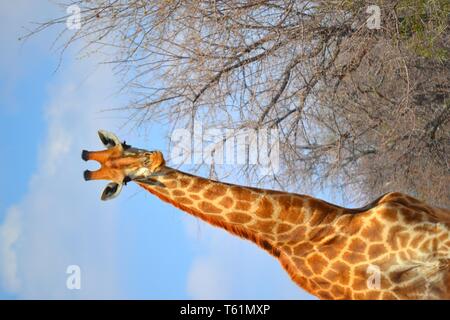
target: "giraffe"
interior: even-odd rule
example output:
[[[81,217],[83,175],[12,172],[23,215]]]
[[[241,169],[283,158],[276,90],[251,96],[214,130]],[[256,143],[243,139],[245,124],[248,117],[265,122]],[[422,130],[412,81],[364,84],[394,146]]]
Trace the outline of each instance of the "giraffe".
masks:
[[[134,148],[119,140],[114,134],[99,130],[99,136],[107,150],[91,152],[82,150],[82,160],[96,160],[102,165],[98,171],[84,171],[84,180],[110,180],[100,199],[107,200],[116,197],[126,183],[132,181],[162,200],[215,226],[222,228],[235,235],[250,240],[277,258],[294,282],[309,293],[321,299],[450,299],[450,210],[431,206],[408,195],[396,192],[385,194],[366,206],[358,209],[344,208],[307,195],[236,185],[212,180],[189,174],[167,166],[161,152]]]

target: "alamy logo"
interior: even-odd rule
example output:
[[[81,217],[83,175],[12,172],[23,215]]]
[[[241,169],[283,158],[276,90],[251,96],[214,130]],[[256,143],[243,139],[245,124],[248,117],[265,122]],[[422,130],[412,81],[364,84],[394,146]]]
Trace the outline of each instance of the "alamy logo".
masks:
[[[367,275],[369,276],[367,280],[367,285],[368,289],[379,290],[381,287],[381,272],[379,267],[375,265],[369,265],[366,271]]]
[[[66,281],[66,285],[67,289],[72,290],[77,289],[75,290],[80,290],[81,288],[81,268],[77,265],[69,265],[66,270],[66,273],[69,274]]]
[[[375,5],[371,5],[367,7],[366,12],[366,13],[370,15],[367,19],[366,21],[366,25],[368,29],[377,29],[377,30],[381,28],[381,10],[379,6]]]
[[[171,142],[170,162],[178,165],[182,164],[247,165],[257,165],[262,175],[276,174],[279,169],[279,133],[277,129],[270,129],[264,128],[256,130],[248,129],[235,130],[227,129],[223,131],[219,129],[209,128],[204,130],[201,123],[194,123],[193,132],[186,129],[175,129],[171,135]]]
[[[67,7],[66,12],[69,16],[68,16],[66,21],[66,25],[69,30],[79,30],[81,27],[81,10],[79,6],[75,5],[69,5],[71,6]]]

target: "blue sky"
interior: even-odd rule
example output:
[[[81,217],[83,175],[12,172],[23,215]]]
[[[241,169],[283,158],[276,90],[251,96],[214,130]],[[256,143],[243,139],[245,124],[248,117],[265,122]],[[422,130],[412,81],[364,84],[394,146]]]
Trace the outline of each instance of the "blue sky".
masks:
[[[108,65],[99,66],[97,56],[79,60],[76,56],[74,47],[65,54],[60,68],[55,72],[59,56],[50,49],[56,31],[47,31],[22,44],[17,39],[30,21],[42,21],[59,13],[54,5],[47,1],[17,0],[0,2],[0,40],[3,45],[0,62],[0,134],[2,135],[0,165],[3,181],[0,185],[0,299],[45,298],[77,299],[82,298],[185,299],[221,298],[226,299],[310,299],[310,296],[294,285],[276,260],[249,242],[234,237],[219,229],[212,227],[187,215],[129,184],[115,201],[101,202],[99,198],[105,182],[85,182],[82,178],[83,169],[96,167],[79,159],[81,149],[96,150],[102,148],[96,134],[98,129],[106,129],[117,133],[123,139],[139,147],[168,151],[166,142],[167,128],[156,125],[138,132],[122,127],[124,115],[101,112],[106,108],[123,106],[128,97],[116,95],[119,81]],[[66,289],[66,267],[77,264],[81,269],[81,290]]]

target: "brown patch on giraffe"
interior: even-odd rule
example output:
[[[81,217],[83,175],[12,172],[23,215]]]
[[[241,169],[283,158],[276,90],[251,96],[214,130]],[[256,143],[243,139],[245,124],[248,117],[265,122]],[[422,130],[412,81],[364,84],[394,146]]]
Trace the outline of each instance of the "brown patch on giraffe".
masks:
[[[337,256],[338,256],[340,252],[345,246],[347,242],[347,238],[343,236],[337,235],[333,235],[335,236],[331,237],[320,244],[319,251],[323,254],[329,259],[333,259]]]
[[[282,203],[280,202],[280,198],[290,198],[285,196],[284,196],[282,197],[278,197],[277,202],[280,206],[280,212],[278,218],[279,220],[289,222],[293,224],[299,224],[303,222],[302,208],[300,207],[296,207],[292,206],[288,203],[286,203],[286,201]]]
[[[333,224],[336,219],[338,215],[338,211],[337,210],[333,210],[333,211],[327,213],[325,217],[322,222],[322,223],[327,224]]]
[[[202,198],[196,194],[190,194],[190,198],[196,201],[200,200]]]
[[[328,264],[329,264],[327,259],[324,258],[324,257],[317,253],[315,253],[307,257],[307,260],[308,264],[312,270],[315,274],[321,274],[322,272]]]
[[[315,276],[310,280],[312,281],[320,288],[324,289],[328,289],[331,285],[330,281],[327,279],[319,276]]]
[[[283,246],[282,249],[285,253],[286,251],[286,254],[291,255],[293,254],[293,251],[291,247],[289,246]]]
[[[398,222],[398,217],[397,210],[396,210],[385,208],[385,209],[381,211],[380,217],[385,220],[389,222]]]
[[[345,288],[339,285],[334,284],[331,288],[330,291],[330,293],[335,297],[333,298],[341,299],[345,297]]]
[[[261,232],[268,233],[272,231],[276,223],[275,221],[265,221],[257,220],[256,222],[248,226],[251,228]]]
[[[430,239],[428,239],[424,241],[420,246],[420,250],[425,251],[430,251],[432,248],[432,240]]]
[[[410,246],[414,248],[418,248],[419,244],[425,239],[425,235],[423,234],[419,234],[415,236],[410,242]]]
[[[369,247],[368,252],[370,259],[374,259],[385,253],[386,253],[386,247],[382,244],[373,244]]]
[[[337,282],[340,276],[339,273],[331,269],[329,269],[323,276],[331,282]]]
[[[311,216],[310,221],[309,219],[309,224],[312,228],[313,227],[317,225],[321,224],[326,217],[326,213],[323,213],[318,211],[314,211]]]
[[[312,270],[309,267],[305,262],[303,259],[298,258],[294,258],[293,260],[297,268],[300,272],[300,274],[304,275],[306,277],[311,277],[313,274]]]
[[[314,219],[314,216],[318,216],[318,222],[321,223],[325,223],[325,224],[333,222],[336,218],[337,214],[337,209],[328,204],[322,201],[314,199],[313,201],[312,199],[308,201],[309,206],[308,206],[313,214],[313,216],[310,221],[311,225],[315,225],[316,223]]]
[[[303,217],[301,213],[301,210],[297,208],[292,208],[289,212],[287,219],[287,222],[289,222],[293,224],[299,224],[303,223]]]
[[[257,209],[255,212],[256,215],[263,218],[268,218],[272,216],[273,212],[273,206],[270,200],[269,200],[265,197],[263,197],[258,204]]]
[[[236,210],[247,211],[251,208],[251,203],[249,202],[242,201],[238,201],[237,203],[236,201],[235,208]]]
[[[341,216],[336,220],[336,224],[341,232],[352,235],[357,233],[360,232],[363,225],[361,217],[354,214],[345,214]]]
[[[312,279],[314,278],[310,278],[309,280],[310,288],[315,291],[316,291],[320,289],[320,286]]]
[[[347,242],[348,237],[342,235],[336,234],[326,240],[322,243],[321,242],[321,246],[327,246],[332,245],[338,250],[342,250],[345,246]]]
[[[257,197],[258,196],[249,190],[241,187],[232,187],[231,190],[233,196],[238,200],[244,201],[248,201],[250,202],[256,200]]]
[[[410,234],[406,232],[402,232],[397,235],[397,238],[400,245],[400,247],[406,247],[410,238]]]
[[[333,272],[337,273],[337,277],[336,282],[338,282],[343,285],[348,285],[350,280],[350,274],[351,270],[350,268],[345,262],[341,261],[336,261],[331,265],[330,270],[335,271]]]
[[[356,264],[356,263],[364,261],[366,258],[364,254],[353,252],[345,252],[342,257],[345,261],[350,263],[351,264]]]
[[[210,184],[210,182],[204,179],[196,178],[193,181],[193,182],[187,191],[197,193],[204,189],[206,186]]]
[[[329,259],[332,259],[336,257],[340,252],[341,251],[337,249],[332,245],[328,245],[326,246],[322,246],[320,247],[320,251],[323,255]]]
[[[175,201],[180,203],[183,204],[188,205],[193,204],[193,201],[190,199],[186,197],[175,197]]]
[[[348,248],[348,250],[359,253],[364,253],[366,248],[366,242],[359,238],[355,238],[353,239],[352,239]]]
[[[363,220],[362,216],[359,216],[353,215],[349,221],[347,226],[346,231],[347,232],[352,235],[355,234],[359,233],[363,225]]]
[[[431,250],[436,251],[437,251],[439,246],[439,242],[438,239],[434,238],[430,241],[432,242],[431,245]]]
[[[237,212],[233,212],[226,215],[231,222],[236,223],[246,223],[252,220],[251,216],[247,214]]]
[[[288,208],[289,209],[283,208],[281,211],[279,215],[279,220],[294,224],[301,224],[303,221],[303,217],[301,213],[301,208],[292,207]]]
[[[227,190],[225,186],[219,184],[215,184],[209,188],[205,191],[203,192],[203,196],[208,199],[212,200],[222,196],[225,195]]]
[[[175,189],[177,190],[172,190],[172,192],[171,192],[173,196],[178,197],[185,196],[185,192],[181,190]]]
[[[304,201],[301,197],[295,196],[293,196],[291,201],[292,201],[291,205],[297,207],[303,207],[304,205]]]
[[[365,278],[354,278],[352,285],[352,289],[355,290],[360,291],[369,289],[368,288],[367,283],[367,279]]]
[[[371,290],[367,292],[366,293],[365,299],[374,300],[375,300],[379,299],[381,292],[373,290]]]
[[[190,179],[185,178],[181,178],[178,180],[180,184],[181,189],[182,188],[186,188],[190,185],[191,181]]]
[[[207,213],[219,213],[223,211],[212,204],[208,202],[204,201],[202,201],[198,206],[200,210],[201,210]]]
[[[386,241],[389,246],[394,250],[398,250],[399,248],[397,239],[398,240],[399,240],[398,235],[400,234],[405,230],[404,227],[397,225],[395,225],[389,229]]]
[[[382,241],[383,239],[381,234],[383,229],[383,226],[378,219],[374,218],[372,218],[369,223],[369,225],[364,228],[363,229],[361,233],[364,239],[365,239],[370,242]]]
[[[448,234],[444,233],[442,234],[438,237],[438,240],[439,242],[443,242],[448,239]]]
[[[290,233],[283,234],[278,236],[279,240],[280,241],[287,242],[287,244],[296,244],[306,239],[305,238],[306,229],[304,226],[300,226],[296,228]]]
[[[318,227],[310,229],[307,235],[307,237],[310,241],[317,242],[321,242],[326,238],[330,236],[334,232],[334,228],[329,226],[318,226]]]
[[[424,221],[423,220],[423,216],[422,214],[409,209],[403,209],[403,208],[399,210],[404,222],[404,223],[409,224],[420,222]]]
[[[218,203],[223,207],[228,209],[232,207],[233,203],[233,199],[230,197],[226,196]]]
[[[418,233],[425,234],[435,234],[437,230],[437,228],[435,224],[422,224],[424,225],[419,225],[415,227],[414,226],[414,231]]]
[[[290,195],[283,194],[275,197],[277,200],[282,209],[283,210],[288,211],[291,206],[291,201],[293,197]]]
[[[351,214],[343,214],[337,219],[335,225],[341,228],[346,228],[350,222],[351,220],[355,215]]]
[[[276,232],[279,233],[284,233],[292,229],[293,226],[288,224],[282,223],[280,223],[277,227],[277,228]]]
[[[164,185],[168,188],[170,189],[177,188],[177,186],[178,186],[176,181],[174,180],[169,180],[166,182],[164,182]]]
[[[301,242],[300,244],[296,245],[293,249],[294,255],[301,256],[299,257],[305,256],[314,250],[314,246],[308,242]]]
[[[329,292],[322,290],[318,291],[317,292],[317,296],[321,299],[328,300],[332,300],[334,298]]]
[[[280,213],[279,211],[278,219],[281,221],[286,221],[287,219],[287,217],[289,213],[289,211],[284,208],[280,208]]]

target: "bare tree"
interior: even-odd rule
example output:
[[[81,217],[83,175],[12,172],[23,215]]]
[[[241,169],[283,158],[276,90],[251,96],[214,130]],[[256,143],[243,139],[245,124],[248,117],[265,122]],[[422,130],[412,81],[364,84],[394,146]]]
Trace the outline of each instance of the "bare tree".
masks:
[[[63,49],[80,38],[87,43],[83,50],[111,50],[116,54],[110,61],[124,77],[124,88],[135,97],[123,110],[136,125],[162,120],[174,127],[191,127],[196,119],[213,128],[278,128],[280,135],[281,172],[276,175],[260,177],[253,166],[247,166],[245,172],[253,181],[274,182],[284,188],[305,190],[330,185],[348,193],[352,199],[366,199],[388,191],[402,191],[439,205],[450,206],[450,136],[448,36],[448,1],[424,1],[412,4],[408,1],[376,1],[381,11],[381,29],[370,29],[367,24],[367,4],[363,1],[269,1],[263,0],[241,1],[209,1],[82,0],[69,2],[81,8],[81,28],[71,34]],[[67,15],[41,24],[31,34],[55,25],[66,24]]]

